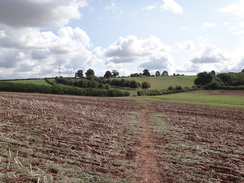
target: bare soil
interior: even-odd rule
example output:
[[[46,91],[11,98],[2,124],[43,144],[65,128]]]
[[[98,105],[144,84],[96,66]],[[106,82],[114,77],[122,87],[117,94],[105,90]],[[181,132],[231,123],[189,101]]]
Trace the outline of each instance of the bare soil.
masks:
[[[20,183],[25,182],[98,182],[102,183],[109,182],[141,182],[164,183],[186,182],[239,183],[244,182],[244,113],[243,109],[180,104],[163,102],[152,102],[146,105],[133,100],[105,98],[33,94],[7,93],[0,92],[0,182]]]
[[[149,108],[147,104],[141,115],[141,119],[143,131],[143,136],[142,136],[140,145],[139,154],[138,166],[139,168],[138,173],[140,177],[140,179],[136,182],[147,183],[158,183],[160,182],[158,165],[157,166],[156,152],[154,139],[155,140],[153,132],[151,127],[147,120],[147,116],[149,111]]]
[[[132,100],[122,100],[107,98],[99,98],[67,96],[32,94],[6,93],[0,93],[0,162],[0,181],[7,182],[77,182],[81,181],[88,182],[120,182],[134,180],[136,176],[137,165],[136,160],[140,143],[141,131],[140,112],[142,108],[141,104]]]
[[[240,183],[244,181],[244,113],[243,109],[232,108],[214,107],[180,104],[164,103],[160,102],[152,105],[157,114],[161,116],[164,127],[161,131],[155,131],[157,138],[158,136],[157,147],[158,157],[161,158],[160,163],[161,177],[166,177],[168,182],[216,182],[231,183],[233,182]],[[160,125],[156,124],[155,129]]]

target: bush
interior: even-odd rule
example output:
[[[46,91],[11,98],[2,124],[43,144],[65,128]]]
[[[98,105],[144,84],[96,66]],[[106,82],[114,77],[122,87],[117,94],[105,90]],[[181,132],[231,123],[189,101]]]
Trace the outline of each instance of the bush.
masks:
[[[18,83],[10,82],[2,81],[4,82],[0,82],[0,91],[17,92],[34,93],[38,93],[57,94],[67,94],[72,95],[91,96],[99,96],[110,97],[114,96],[118,97],[123,96],[130,96],[129,92],[125,92],[118,90],[114,89],[112,90],[108,90],[93,88],[80,88],[69,86],[56,85],[52,86],[44,85],[38,85],[32,84]]]

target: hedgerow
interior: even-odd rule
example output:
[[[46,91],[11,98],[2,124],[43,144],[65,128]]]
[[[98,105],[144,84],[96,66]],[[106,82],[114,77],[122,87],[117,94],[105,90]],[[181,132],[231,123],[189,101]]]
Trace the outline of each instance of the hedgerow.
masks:
[[[184,88],[180,86],[174,86],[176,87],[170,86],[169,85],[168,89],[158,90],[141,90],[137,92],[138,96],[150,96],[163,95],[177,93],[183,92],[196,90],[197,88],[194,86],[191,87],[193,88],[188,87],[184,87]]]
[[[72,95],[91,96],[98,96],[107,97],[130,96],[129,92],[126,92],[114,89],[107,89],[109,90],[94,88],[81,88],[69,86],[57,85],[47,86],[49,85],[38,85],[32,84],[18,83],[2,81],[1,83],[0,81],[0,91],[16,92],[33,93],[37,93],[56,94],[65,94]]]

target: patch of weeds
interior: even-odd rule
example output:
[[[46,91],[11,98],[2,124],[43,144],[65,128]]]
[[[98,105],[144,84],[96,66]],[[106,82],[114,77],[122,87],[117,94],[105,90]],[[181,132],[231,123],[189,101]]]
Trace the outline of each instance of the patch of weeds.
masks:
[[[189,176],[189,178],[188,176],[186,180],[189,181],[195,181],[195,177],[193,176]]]
[[[95,174],[91,174],[83,172],[79,174],[78,178],[80,179],[79,182],[80,183],[98,183],[96,182],[103,183],[107,183],[111,182],[107,179]]]

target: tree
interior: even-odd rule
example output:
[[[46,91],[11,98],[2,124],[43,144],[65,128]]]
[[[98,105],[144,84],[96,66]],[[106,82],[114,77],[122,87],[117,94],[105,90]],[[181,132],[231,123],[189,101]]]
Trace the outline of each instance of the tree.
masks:
[[[138,84],[135,80],[131,80],[133,81],[130,81],[130,87],[133,88],[138,88]]]
[[[149,75],[150,77],[150,73],[148,69],[144,69],[143,71],[143,75],[148,77]]]
[[[213,69],[210,73],[214,76],[216,75],[216,73]]]
[[[119,72],[115,70],[112,70],[112,75],[113,77],[117,77],[119,74]]]
[[[106,71],[105,75],[103,76],[106,78],[111,78],[112,74],[110,71]]]
[[[168,71],[163,71],[162,76],[168,76]]]
[[[86,73],[84,74],[86,74],[86,78],[89,79],[94,79],[95,77],[94,70],[90,69],[88,69]]]
[[[151,87],[151,84],[150,83],[145,81],[146,82],[142,82],[142,87],[143,89],[147,89]]]
[[[244,69],[240,72],[244,73]]]
[[[160,72],[158,71],[156,71],[155,76],[158,77],[160,76]]]
[[[203,86],[211,82],[212,82],[215,77],[210,71],[210,73],[204,72],[199,73],[197,74],[197,78],[194,80],[194,84],[197,85]]]
[[[75,74],[75,78],[83,78],[83,70],[78,70]]]

